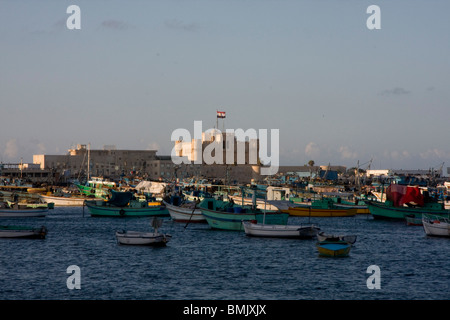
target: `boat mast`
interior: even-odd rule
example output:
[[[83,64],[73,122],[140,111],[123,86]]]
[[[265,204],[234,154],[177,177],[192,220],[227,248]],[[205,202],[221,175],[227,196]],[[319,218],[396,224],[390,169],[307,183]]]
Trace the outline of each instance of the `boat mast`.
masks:
[[[90,143],[88,143],[88,158],[87,167],[88,165],[87,172],[87,181],[91,180],[90,179]]]

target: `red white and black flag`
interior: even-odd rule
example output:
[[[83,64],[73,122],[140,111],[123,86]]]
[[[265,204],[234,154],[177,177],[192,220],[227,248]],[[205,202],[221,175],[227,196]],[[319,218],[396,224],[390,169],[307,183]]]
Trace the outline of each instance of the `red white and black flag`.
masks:
[[[225,118],[226,116],[225,117],[225,112],[221,111],[217,111],[217,118]]]

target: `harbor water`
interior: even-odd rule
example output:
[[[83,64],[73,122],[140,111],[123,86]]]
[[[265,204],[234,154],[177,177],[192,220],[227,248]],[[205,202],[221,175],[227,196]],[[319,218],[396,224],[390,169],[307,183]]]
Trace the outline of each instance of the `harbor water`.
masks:
[[[370,215],[341,218],[310,218],[290,217],[289,223],[296,224],[312,222],[328,233],[355,234],[358,238],[347,258],[325,258],[318,255],[316,240],[253,238],[246,236],[244,232],[212,230],[207,224],[184,224],[165,218],[160,231],[173,235],[166,247],[144,247],[119,245],[115,238],[115,230],[151,231],[150,218],[93,218],[83,207],[59,208],[50,211],[45,218],[1,219],[0,225],[47,226],[48,232],[46,239],[0,239],[1,254],[0,263],[0,300],[7,300],[245,300],[416,300],[446,300],[450,298],[450,239],[425,236],[422,226],[408,226],[403,222],[373,220]],[[67,269],[71,266],[79,267],[79,288],[71,289],[67,282],[73,273]],[[377,266],[379,270],[379,288],[369,288],[374,274],[366,271],[369,266]]]

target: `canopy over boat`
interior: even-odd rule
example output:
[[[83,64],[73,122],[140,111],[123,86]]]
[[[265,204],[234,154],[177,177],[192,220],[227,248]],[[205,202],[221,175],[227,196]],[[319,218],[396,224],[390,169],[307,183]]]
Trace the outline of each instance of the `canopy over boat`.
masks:
[[[166,183],[158,182],[146,181],[142,181],[137,185],[136,185],[135,189],[141,192],[156,194],[158,194],[163,193],[167,184]]]
[[[400,207],[408,203],[414,203],[415,205],[422,206],[424,205],[424,197],[417,186],[407,186],[395,184],[391,184],[386,191],[386,196],[388,200],[392,201],[395,207]]]
[[[113,205],[119,207],[125,207],[129,203],[133,196],[134,195],[130,192],[119,192],[112,190],[111,191],[111,195],[112,195],[110,200],[108,200],[108,204]]]

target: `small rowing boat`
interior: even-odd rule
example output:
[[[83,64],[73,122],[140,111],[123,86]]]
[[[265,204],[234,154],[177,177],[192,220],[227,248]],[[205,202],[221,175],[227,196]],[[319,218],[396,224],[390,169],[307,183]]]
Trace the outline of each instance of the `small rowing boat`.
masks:
[[[158,232],[158,228],[162,225],[162,219],[153,218],[151,222],[152,227],[154,228],[154,232],[127,231],[117,231],[115,235],[117,240],[119,244],[128,245],[153,246],[165,246],[167,242],[171,239],[171,235]]]
[[[348,256],[351,248],[351,244],[345,241],[322,241],[317,243],[317,247],[320,256],[331,257],[344,257]]]
[[[34,228],[23,226],[12,226],[6,225],[8,226],[0,226],[0,238],[33,238],[42,239],[46,238],[47,230],[45,226],[43,226],[39,228]]]

